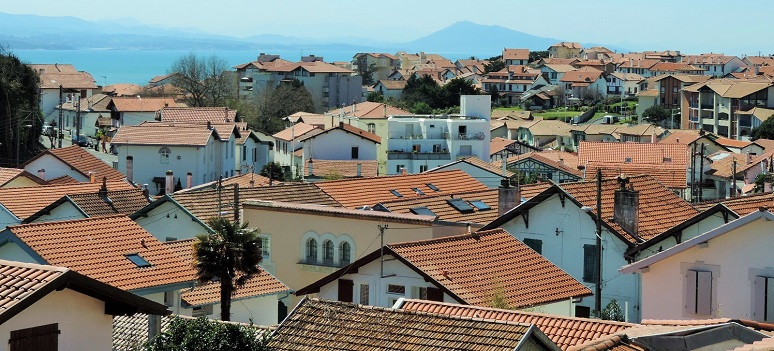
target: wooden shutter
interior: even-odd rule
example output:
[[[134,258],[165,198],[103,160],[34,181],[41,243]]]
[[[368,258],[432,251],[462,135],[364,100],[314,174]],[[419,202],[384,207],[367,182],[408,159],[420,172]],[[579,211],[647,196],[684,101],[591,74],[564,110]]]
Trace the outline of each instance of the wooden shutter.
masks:
[[[597,278],[596,266],[597,258],[596,245],[590,245],[586,244],[588,245],[584,245],[584,253],[583,280],[584,282],[597,283]]]
[[[443,293],[441,289],[436,288],[432,287],[428,287],[427,290],[427,300],[434,301],[443,302]]]
[[[338,300],[342,302],[353,302],[353,287],[354,285],[352,280],[344,279],[338,279]]]
[[[760,276],[756,276],[753,287],[754,291],[754,309],[753,318],[756,320],[769,322],[774,320],[774,278]]]
[[[9,349],[11,351],[56,351],[58,348],[58,336],[60,332],[58,329],[58,324],[52,324],[12,331],[10,332]]]
[[[685,308],[688,312],[692,314],[696,314],[696,306],[697,284],[697,271],[689,270],[686,275],[686,303]]]
[[[696,307],[696,314],[707,315],[712,314],[712,272],[702,271],[697,271],[697,284]]]

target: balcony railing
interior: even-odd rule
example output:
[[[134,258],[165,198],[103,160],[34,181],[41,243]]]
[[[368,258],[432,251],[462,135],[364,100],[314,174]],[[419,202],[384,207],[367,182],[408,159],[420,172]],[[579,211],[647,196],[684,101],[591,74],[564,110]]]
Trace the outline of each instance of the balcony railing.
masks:
[[[424,133],[426,134],[418,133],[414,134],[402,133],[397,133],[393,132],[388,134],[388,139],[397,139],[420,140],[484,140],[484,134],[479,132],[480,133],[451,133],[447,132],[439,133]]]
[[[437,152],[433,153],[429,152],[424,152],[402,151],[394,150],[392,151],[388,151],[388,160],[450,160],[451,158],[449,152]]]

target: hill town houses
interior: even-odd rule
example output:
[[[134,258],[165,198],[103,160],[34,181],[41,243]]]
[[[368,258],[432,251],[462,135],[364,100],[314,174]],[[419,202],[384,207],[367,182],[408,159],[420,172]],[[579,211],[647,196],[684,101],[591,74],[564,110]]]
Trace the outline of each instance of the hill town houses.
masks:
[[[772,246],[774,141],[749,135],[774,114],[774,58],[683,53],[675,50],[621,53],[564,41],[537,52],[517,47],[503,48],[497,71],[490,61],[473,58],[453,61],[433,53],[355,53],[351,62],[329,62],[312,54],[295,63],[270,53],[232,68],[234,89],[240,100],[254,99],[267,89],[297,78],[310,93],[314,110],[283,115],[280,131],[256,130],[248,113],[224,106],[186,107],[179,92],[160,97],[142,96],[128,88],[97,86],[92,76],[68,64],[31,64],[39,75],[42,115],[66,136],[102,137],[108,145],[99,151],[77,145],[48,148],[14,168],[0,168],[0,290],[3,296],[0,326],[1,349],[15,350],[20,334],[64,348],[129,350],[167,329],[171,316],[220,318],[219,282],[199,283],[193,265],[195,236],[214,232],[207,221],[221,216],[259,230],[261,270],[232,294],[231,320],[265,330],[270,350],[311,350],[319,339],[335,349],[590,350],[769,350],[774,344],[774,300],[768,292],[774,283],[774,261],[766,250]],[[459,94],[458,108],[419,115],[395,104],[413,76],[443,87],[460,78],[481,94]],[[158,76],[149,81],[149,89],[170,84],[170,76]],[[645,111],[656,106],[667,116],[654,122]]]

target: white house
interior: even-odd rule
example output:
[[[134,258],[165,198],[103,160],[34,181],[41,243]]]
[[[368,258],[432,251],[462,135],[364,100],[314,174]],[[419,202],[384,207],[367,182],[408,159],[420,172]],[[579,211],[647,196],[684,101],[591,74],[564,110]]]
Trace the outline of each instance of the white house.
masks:
[[[112,350],[113,334],[113,316],[137,313],[164,315],[168,313],[166,306],[104,283],[68,268],[37,264],[0,260],[0,270],[4,278],[0,288],[6,297],[3,301],[0,316],[0,339],[8,342],[0,343],[0,351],[11,350]]]
[[[289,127],[272,135],[275,141],[275,145],[274,150],[271,156],[273,162],[282,167],[284,173],[289,176],[299,179],[302,173],[301,168],[304,162],[303,157],[303,152],[299,152],[303,146],[301,140],[308,137],[322,132],[323,130],[302,122],[298,123],[291,122]]]
[[[539,309],[546,312],[565,315],[574,308],[572,300],[591,295],[592,291],[502,229],[496,229],[449,237],[387,245],[354,262],[352,266],[345,267],[308,286],[297,291],[297,295],[317,293],[320,298],[384,307],[393,306],[400,298],[413,298],[482,306],[494,306],[493,296],[497,294],[512,308],[525,309]]]
[[[461,109],[459,115],[394,115],[388,118],[388,141],[387,174],[400,174],[404,170],[409,173],[420,173],[461,158],[473,156],[483,159],[489,159],[490,135],[491,95],[462,95],[461,100]]]
[[[94,90],[98,88],[92,76],[88,72],[78,71],[72,64],[30,64],[29,66],[38,73],[40,80],[39,86],[40,90],[40,108],[47,123],[54,121],[58,122],[58,115],[54,113],[58,105],[67,101],[73,101],[79,97],[83,99],[87,99],[93,94]]]
[[[119,181],[124,180],[126,176],[79,146],[73,145],[74,146],[54,149],[48,149],[41,152],[21,165],[20,167],[44,180],[48,180],[64,176],[68,176],[78,182],[92,182],[95,180],[101,180],[104,176],[110,181]]]
[[[144,98],[138,95],[135,97],[113,97],[107,107],[111,112],[111,117],[114,119],[113,126],[118,127],[126,125],[132,126],[142,124],[140,123],[156,120],[156,113],[163,108],[168,107],[175,106],[175,101],[171,98],[147,97]]]
[[[351,125],[340,122],[338,126],[327,129],[319,133],[308,133],[312,135],[300,137],[299,141],[303,146],[303,158],[308,159],[337,160],[376,160],[377,145],[381,143],[381,137]]]
[[[100,128],[109,126],[102,126],[98,123],[100,118],[109,118],[112,112],[106,107],[111,100],[110,96],[103,94],[94,94],[86,98],[76,97],[75,101],[68,101],[58,106],[57,109],[62,111],[62,128],[65,130],[70,130],[72,135],[76,135],[75,131],[77,128],[79,134],[93,137]]]
[[[216,180],[221,176],[228,177],[235,175],[236,156],[235,158],[236,140],[241,135],[234,124],[207,125],[181,124],[167,124],[163,122],[151,122],[136,126],[122,126],[111,141],[118,153],[118,170],[127,175],[127,179],[138,184],[156,184],[151,187],[151,193],[160,193],[167,192],[167,176],[178,177],[172,179],[173,187],[178,183],[185,188]]]
[[[643,318],[664,319],[707,319],[723,317],[770,322],[774,321],[774,295],[766,293],[774,286],[774,262],[769,253],[774,241],[770,235],[773,229],[774,215],[764,207],[757,211],[695,237],[671,248],[621,268],[621,273],[638,273],[642,281],[642,296]]]

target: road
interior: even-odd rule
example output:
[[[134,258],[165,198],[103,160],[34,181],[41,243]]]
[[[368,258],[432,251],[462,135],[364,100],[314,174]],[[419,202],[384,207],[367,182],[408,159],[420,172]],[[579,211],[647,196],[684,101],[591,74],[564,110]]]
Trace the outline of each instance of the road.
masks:
[[[100,151],[95,150],[94,147],[82,147],[82,148],[101,160],[105,162],[112,167],[117,160],[117,156],[109,153],[105,153]],[[62,142],[62,147],[68,147],[72,145],[71,133],[67,131],[63,131],[64,135]],[[45,136],[41,136],[41,142],[47,149],[51,149],[51,144],[49,138]],[[55,139],[53,144],[57,145],[58,143]]]

